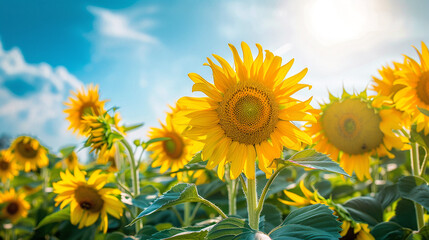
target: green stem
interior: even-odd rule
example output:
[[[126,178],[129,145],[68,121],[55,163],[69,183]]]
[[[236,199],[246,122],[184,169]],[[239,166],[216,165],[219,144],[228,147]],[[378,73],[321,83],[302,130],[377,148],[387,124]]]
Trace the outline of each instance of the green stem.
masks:
[[[427,163],[429,158],[429,152],[428,152],[429,150],[425,148],[425,155],[422,165],[420,167],[419,176],[423,177],[422,176],[424,175],[426,168]]]
[[[202,203],[200,202],[198,202],[193,211],[191,215],[191,219],[194,219],[198,211],[198,210]]]
[[[411,167],[413,176],[419,176],[420,172],[419,165],[419,155],[418,151],[419,151],[417,143],[412,143],[411,146],[412,146],[411,153]],[[423,207],[419,204],[415,202],[416,215],[418,227],[418,229],[421,229],[424,225],[424,212]]]
[[[275,179],[278,175],[285,167],[280,167],[273,173],[268,181],[264,187],[263,191],[260,197],[257,207],[258,212],[260,213],[262,210],[264,202],[270,186]]]
[[[200,200],[199,198],[199,202],[200,202],[212,208],[219,213],[222,217],[226,219],[227,218],[228,218],[227,216],[221,209],[211,202],[205,199],[201,198]]]
[[[136,168],[136,164],[135,160],[134,153],[132,150],[131,145],[123,138],[121,142],[127,150],[129,154],[130,169],[131,173],[133,192],[133,198],[137,197],[140,193],[139,182],[139,178],[138,169]],[[137,221],[135,225],[136,233],[138,233],[142,227],[142,223],[140,219],[139,221]],[[137,217],[138,208],[139,207],[134,207],[135,214]]]
[[[182,227],[187,227],[191,225],[191,221],[192,221],[190,218],[191,211],[190,206],[191,203],[189,202],[185,202],[184,205],[184,226]]]
[[[257,207],[258,197],[257,199],[256,183],[256,179],[248,179],[247,182],[247,200],[248,212],[249,224],[252,229],[258,230],[259,228],[259,219],[260,211],[258,211]]]
[[[235,215],[236,213],[236,202],[237,184],[237,180],[235,179],[231,179],[230,176],[229,166],[228,166],[225,172],[225,179],[227,186],[228,193],[229,209],[229,215]]]
[[[378,165],[379,159],[377,158],[378,159],[374,162],[376,162],[373,166],[373,180],[371,185],[371,189],[372,193],[373,194],[375,195],[377,191],[377,187],[376,182],[379,178],[379,163]]]
[[[180,214],[175,207],[174,205],[172,208],[172,210],[175,214],[179,221],[182,226],[184,226],[184,222],[181,216],[180,215]]]

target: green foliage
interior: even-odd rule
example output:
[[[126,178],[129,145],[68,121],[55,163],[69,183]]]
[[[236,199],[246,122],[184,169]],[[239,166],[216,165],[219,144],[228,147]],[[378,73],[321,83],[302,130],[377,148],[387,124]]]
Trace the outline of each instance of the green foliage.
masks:
[[[359,198],[354,198],[348,201],[344,204],[344,208],[348,211],[354,220],[367,223],[371,226],[374,226],[383,221],[383,209],[381,204],[375,198],[369,197],[357,197]]]
[[[393,239],[404,240],[409,239],[410,236],[412,236],[412,231],[409,229],[401,227],[399,224],[392,222],[384,222],[377,225],[372,229],[371,233],[374,237],[377,240],[389,240]]]
[[[250,226],[242,219],[234,217],[230,217],[223,220],[216,224],[209,232],[207,236],[207,240],[223,240],[244,239],[255,239],[256,230],[250,228]]]
[[[185,229],[179,228],[171,228],[157,233],[152,236],[149,240],[164,240],[162,239],[169,240],[190,240],[188,239],[197,240],[204,240],[207,235],[208,231],[209,230],[190,231]]]
[[[406,176],[401,178],[400,178],[397,184],[398,184],[398,189],[402,197],[405,198],[409,199],[418,203],[428,210],[429,210],[429,187],[424,179],[420,177],[412,176]]]
[[[287,160],[281,160],[280,164],[290,164],[306,168],[321,170],[341,174],[345,176],[350,177],[339,165],[338,163],[333,161],[326,155],[318,152],[312,149],[304,150],[295,154]]]
[[[38,225],[37,228],[40,228],[48,224],[65,221],[70,219],[70,208],[68,207],[66,207],[45,217]]]

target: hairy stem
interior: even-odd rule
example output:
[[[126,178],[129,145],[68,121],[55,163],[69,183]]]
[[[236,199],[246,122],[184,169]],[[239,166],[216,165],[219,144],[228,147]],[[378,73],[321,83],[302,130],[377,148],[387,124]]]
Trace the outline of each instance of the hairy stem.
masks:
[[[259,219],[260,211],[258,211],[257,204],[258,200],[257,198],[256,183],[256,179],[248,179],[247,182],[247,200],[248,212],[249,224],[252,229],[258,230],[259,226]]]
[[[411,146],[412,146],[411,153],[411,167],[413,176],[420,176],[419,157],[419,153],[418,144],[416,143],[412,143]],[[418,227],[418,229],[421,229],[424,225],[424,212],[423,207],[419,204],[415,202],[416,215]]]

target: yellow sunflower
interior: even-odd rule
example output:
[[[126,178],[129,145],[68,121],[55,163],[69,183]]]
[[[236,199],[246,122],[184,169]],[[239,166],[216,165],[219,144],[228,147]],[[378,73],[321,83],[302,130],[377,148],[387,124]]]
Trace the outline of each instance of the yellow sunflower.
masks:
[[[319,195],[317,191],[313,192],[306,188],[302,180],[299,185],[301,191],[304,196],[301,196],[295,193],[285,190],[284,191],[285,194],[291,201],[279,199],[279,201],[289,206],[294,206],[301,207],[316,204],[323,204],[327,206],[334,211],[334,215],[338,216],[338,220],[342,222],[342,230],[339,234],[343,237],[339,240],[374,240],[374,237],[370,233],[370,229],[368,228],[368,224],[354,221],[351,216],[336,204],[331,201],[333,200],[328,200]]]
[[[73,96],[69,98],[69,102],[64,103],[68,108],[63,111],[68,115],[66,118],[70,123],[69,129],[73,129],[73,133],[74,132],[78,131],[78,134],[82,135],[86,135],[87,127],[84,120],[84,116],[88,115],[92,115],[99,116],[105,112],[104,105],[107,100],[100,101],[99,97],[98,86],[89,85],[87,91],[83,88],[77,92],[72,92]]]
[[[59,194],[55,199],[57,207],[59,204],[61,209],[70,204],[71,223],[78,226],[78,228],[88,227],[96,222],[99,217],[101,219],[101,223],[99,229],[106,233],[108,226],[108,218],[107,213],[116,218],[120,218],[122,215],[124,204],[114,196],[121,193],[118,189],[108,188],[104,188],[104,186],[107,182],[108,175],[104,174],[100,174],[101,170],[97,170],[86,180],[84,171],[83,173],[77,168],[75,168],[73,176],[67,169],[65,173],[61,172],[61,180],[59,182],[53,183],[54,193]]]
[[[12,223],[13,223],[17,222],[20,218],[25,217],[26,217],[30,208],[30,206],[28,202],[24,200],[24,194],[20,194],[16,193],[14,189],[11,189],[11,190],[0,193],[0,205],[3,205],[3,209],[1,211],[1,218],[9,219]]]
[[[420,59],[420,63],[405,55],[406,64],[400,64],[400,69],[399,74],[400,78],[395,81],[395,84],[405,85],[395,94],[394,99],[397,108],[403,111],[410,113],[413,121],[417,124],[417,131],[422,131],[423,129],[426,136],[429,132],[429,117],[420,112],[419,108],[429,110],[429,51],[426,45],[422,41],[422,51],[420,52],[416,49],[417,52]]]
[[[99,153],[99,154],[96,161],[99,164],[105,164],[110,163],[110,166],[108,170],[112,172],[116,172],[118,171],[117,162],[117,156],[116,158],[117,152],[117,148],[114,144],[110,150],[106,149]]]
[[[327,154],[334,160],[339,161],[341,166],[347,173],[351,175],[355,172],[359,180],[366,178],[371,179],[369,171],[370,161],[370,157],[376,155],[380,157],[387,155],[390,159],[395,156],[389,152],[392,148],[404,149],[404,143],[408,140],[392,131],[401,128],[401,113],[391,108],[375,108],[373,102],[367,98],[365,92],[358,94],[350,95],[344,91],[343,95],[340,99],[330,95],[330,103],[321,106],[317,119],[317,123],[308,125],[306,130],[308,134],[312,136],[317,151]]]
[[[176,106],[175,108],[172,108],[172,112],[167,113],[166,124],[160,122],[161,128],[152,127],[149,131],[148,135],[150,139],[168,137],[170,139],[153,143],[146,149],[152,152],[151,157],[154,161],[152,163],[152,167],[160,167],[160,172],[164,174],[169,168],[172,173],[182,168],[191,160],[195,153],[201,150],[202,145],[199,143],[183,136],[182,133],[186,126],[176,124],[176,113],[180,110],[180,106]],[[172,174],[173,177],[177,176],[178,181],[185,182],[192,181],[186,175],[190,176],[194,174],[192,171],[185,174],[181,171],[176,174]]]
[[[225,170],[224,165],[231,162],[230,173],[231,179],[236,179],[243,171],[249,179],[255,179],[255,161],[259,159],[259,168],[269,176],[274,169],[269,168],[273,159],[280,157],[283,147],[297,150],[301,149],[301,143],[311,144],[311,138],[290,121],[302,121],[315,120],[313,116],[309,114],[311,98],[304,102],[295,99],[290,96],[300,89],[311,86],[297,83],[307,74],[307,68],[295,75],[285,79],[293,63],[293,59],[283,66],[282,59],[266,49],[264,59],[262,47],[256,43],[259,52],[257,57],[253,59],[249,46],[242,42],[243,61],[233,45],[229,45],[233,53],[235,65],[235,70],[221,57],[213,55],[220,65],[216,65],[208,57],[208,65],[212,68],[214,84],[210,83],[196,73],[188,74],[194,83],[192,90],[202,92],[208,97],[184,97],[179,100],[180,105],[189,107],[183,113],[184,118],[180,121],[189,126],[186,135],[205,144],[202,153],[203,160],[208,160],[207,168],[212,169],[218,165],[218,175],[222,178]]]
[[[65,167],[71,171],[72,170],[76,167],[80,167],[78,159],[78,157],[75,151],[72,151],[71,153],[66,156],[62,156],[64,157],[61,161],[56,164],[56,167]]]
[[[375,91],[377,94],[376,102],[373,103],[379,106],[384,105],[388,105],[393,106],[396,110],[396,106],[393,100],[396,93],[400,90],[406,85],[398,84],[396,80],[400,78],[399,73],[400,68],[399,67],[399,63],[394,62],[394,69],[389,66],[383,66],[382,69],[378,70],[379,74],[380,74],[381,78],[376,78],[378,77],[373,76],[373,82],[369,89]],[[401,117],[402,121],[402,125],[409,130],[410,124],[410,117],[408,113],[398,109],[402,115]]]
[[[15,175],[16,177],[18,174],[17,166],[15,162],[15,161],[12,160],[12,156],[9,150],[0,150],[0,177],[2,182],[4,183],[9,179],[13,179]]]
[[[25,172],[28,172],[32,170],[36,170],[38,166],[40,168],[48,165],[49,161],[47,155],[47,150],[40,144],[38,140],[28,136],[20,136],[13,141],[11,145],[10,149],[13,155],[14,160],[18,161],[19,164],[23,167]]]

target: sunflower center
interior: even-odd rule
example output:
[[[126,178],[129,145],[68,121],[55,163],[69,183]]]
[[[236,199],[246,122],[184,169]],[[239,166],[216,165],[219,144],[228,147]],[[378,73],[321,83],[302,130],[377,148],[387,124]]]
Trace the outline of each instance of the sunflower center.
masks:
[[[279,107],[275,100],[274,93],[260,83],[253,81],[247,81],[245,82],[239,82],[236,86],[229,89],[225,94],[222,102],[217,110],[220,120],[219,124],[225,132],[226,135],[233,140],[241,143],[254,145],[267,140],[272,132],[274,131],[278,118]]]
[[[427,105],[429,105],[429,72],[425,72],[421,75],[416,88],[417,92],[417,95],[421,101],[422,101]]]
[[[102,208],[104,204],[104,202],[97,190],[91,187],[85,186],[80,186],[76,188],[75,193],[75,198],[81,208],[88,211],[93,212],[99,212]]]
[[[3,170],[8,170],[10,165],[10,164],[9,162],[0,160],[0,169]]]
[[[10,202],[6,208],[6,212],[10,215],[13,215],[17,213],[19,210],[19,205],[15,202],[11,202],[11,204]]]
[[[177,159],[181,157],[183,153],[184,144],[180,136],[173,132],[171,132],[165,135],[171,139],[164,141],[163,142],[163,148],[165,152],[167,155],[168,156],[173,159]]]
[[[30,142],[23,143],[25,142],[19,142],[17,145],[17,150],[21,156],[25,157],[26,158],[34,158],[36,157],[38,153],[38,149],[35,149],[32,145],[30,140]]]
[[[358,235],[358,233],[354,233],[354,228],[350,227],[347,232],[345,236],[341,237],[340,240],[352,240],[356,239],[356,238]]]
[[[380,116],[372,109],[368,107],[366,103],[358,99],[347,99],[341,102],[337,102],[327,107],[323,114],[322,120],[322,127],[329,141],[340,150],[349,154],[361,154],[372,150],[378,147],[382,143],[384,135],[383,134],[379,127],[381,120]]]

